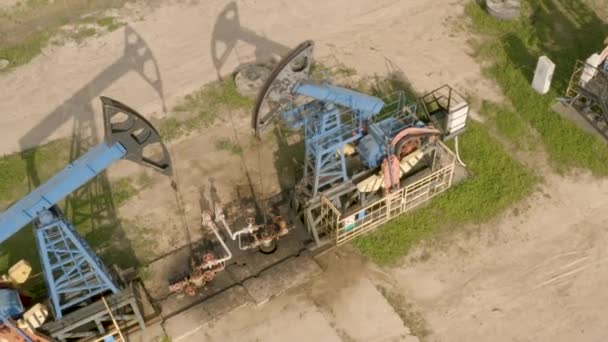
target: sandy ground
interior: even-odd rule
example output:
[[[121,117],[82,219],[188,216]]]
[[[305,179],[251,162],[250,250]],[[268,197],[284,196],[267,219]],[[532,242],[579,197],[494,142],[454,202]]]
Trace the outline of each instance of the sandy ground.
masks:
[[[129,18],[129,27],[86,41],[82,44],[49,48],[44,54],[13,72],[0,75],[0,89],[11,90],[0,92],[0,133],[3,137],[0,154],[14,152],[54,139],[71,135],[75,120],[84,121],[95,120],[99,126],[101,118],[98,96],[103,95],[116,98],[147,115],[163,116],[164,108],[169,108],[181,97],[224,74],[232,72],[239,64],[282,54],[305,39],[313,39],[316,43],[316,56],[328,60],[335,58],[365,74],[386,74],[389,68],[402,69],[419,90],[430,90],[448,83],[463,91],[485,91],[492,86],[479,80],[480,69],[464,48],[466,37],[455,28],[462,9],[460,2],[440,0],[424,1],[381,0],[372,2],[363,0],[311,1],[300,3],[273,0],[261,2],[247,1],[230,2],[213,0],[209,1],[170,2],[155,9],[140,5],[131,5],[121,12]],[[218,47],[213,54],[212,44]]]
[[[425,262],[404,265],[391,271],[409,299],[415,302],[422,310],[434,333],[429,340],[440,341],[488,340],[495,341],[605,341],[608,323],[604,318],[607,311],[604,305],[608,299],[608,295],[604,289],[608,281],[608,254],[605,247],[608,240],[608,216],[604,210],[608,202],[608,181],[600,181],[584,176],[577,178],[564,178],[551,176],[539,194],[533,196],[504,217],[486,225],[471,228],[469,232],[450,239]]]
[[[316,40],[316,55],[328,61],[336,59],[364,74],[384,74],[394,68],[401,69],[419,90],[429,90],[447,82],[463,92],[476,93],[483,97],[498,97],[494,87],[481,79],[479,67],[468,54],[465,34],[457,29],[458,16],[462,13],[462,1],[434,0],[423,1],[355,0],[288,2],[278,0],[229,2],[216,0],[167,2],[157,8],[135,5],[120,12],[130,19],[130,26],[80,44],[50,48],[29,64],[0,76],[0,154],[15,152],[54,139],[71,135],[74,127],[96,126],[92,131],[101,134],[98,95],[118,98],[148,116],[162,116],[183,96],[244,63],[282,53],[305,39]],[[284,340],[296,340],[291,333],[314,334],[324,341],[399,340],[408,328],[398,326],[386,303],[370,289],[369,283],[383,279],[395,285],[425,316],[433,333],[427,339],[441,341],[489,340],[494,341],[603,341],[606,329],[606,285],[608,281],[605,246],[608,239],[605,226],[608,216],[604,212],[608,182],[594,179],[550,176],[543,190],[514,211],[487,225],[472,228],[464,235],[452,237],[423,262],[410,262],[379,275],[367,265],[343,263],[339,268],[329,268],[315,284],[272,301],[264,308],[246,307],[229,315],[225,320],[204,329],[209,341],[229,333],[232,340],[262,340],[271,333],[284,332]],[[179,168],[193,170],[184,176],[190,185],[183,191],[190,221],[199,214],[196,180],[224,168],[213,156],[202,156],[198,146],[211,144],[213,135],[175,144]],[[169,191],[161,184],[137,196],[148,201],[147,211],[138,211],[145,206],[130,203],[120,209],[124,216],[136,211],[153,221],[155,208],[176,203],[153,195]],[[388,337],[371,328],[382,326],[375,319],[384,315],[392,322]],[[350,317],[361,309],[382,307],[369,317]],[[350,270],[364,278],[334,278]],[[169,248],[180,241],[166,240],[154,248]],[[226,8],[238,13],[238,18],[219,16]],[[215,40],[224,41],[214,56],[211,47]],[[129,167],[119,163],[114,173],[128,172]],[[291,330],[301,319],[309,329]],[[352,302],[358,297],[369,298],[369,302]],[[237,320],[240,326],[236,331],[230,322]],[[247,130],[245,118],[240,129]],[[206,337],[202,332],[194,340]],[[201,157],[213,162],[202,163]]]
[[[19,0],[0,0],[0,9],[4,8],[2,7],[7,8],[13,6],[19,2]]]

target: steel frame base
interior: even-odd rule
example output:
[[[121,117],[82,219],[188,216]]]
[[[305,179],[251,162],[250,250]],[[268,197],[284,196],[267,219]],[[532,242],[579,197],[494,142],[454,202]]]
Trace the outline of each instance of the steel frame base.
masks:
[[[353,175],[350,181],[332,187],[315,196],[296,190],[293,196],[292,205],[309,233],[314,239],[318,248],[326,244],[335,243],[336,226],[336,217],[332,217],[333,212],[325,210],[328,202],[342,214],[352,212],[355,208],[367,206],[376,201],[392,196],[380,193],[366,194],[359,192],[356,183],[370,175],[370,170]],[[443,171],[444,166],[437,158],[437,150],[445,151],[452,157],[448,164],[452,165],[449,184],[453,175],[453,153],[441,142],[441,148],[434,148],[433,153],[424,158],[432,158],[415,169],[411,175],[401,180],[399,189],[404,189],[409,185],[417,181],[422,177],[427,179],[433,175]],[[425,184],[431,191],[434,186],[430,184]]]
[[[112,330],[113,325],[112,318],[101,299],[92,304],[64,316],[63,319],[44,324],[41,329],[58,341],[67,342],[96,337],[106,334]],[[123,289],[120,293],[112,295],[106,298],[108,305],[111,310],[115,320],[122,330],[138,325],[142,330],[146,328],[140,305],[141,299],[133,283],[127,288]]]
[[[310,189],[315,197],[321,189],[327,186],[348,181],[348,177],[345,158],[343,150],[345,145],[360,138],[360,134],[348,136],[345,140],[344,131],[354,132],[357,127],[351,127],[347,124],[343,123],[340,117],[342,114],[336,107],[328,110],[323,109],[320,113],[313,113],[305,117],[305,156],[304,179],[310,181]]]
[[[67,310],[81,305],[95,297],[109,292],[118,293],[119,289],[106,267],[75,229],[63,216],[58,207],[54,206],[52,210],[43,212],[40,216],[35,232],[46,282],[56,319],[61,319]]]

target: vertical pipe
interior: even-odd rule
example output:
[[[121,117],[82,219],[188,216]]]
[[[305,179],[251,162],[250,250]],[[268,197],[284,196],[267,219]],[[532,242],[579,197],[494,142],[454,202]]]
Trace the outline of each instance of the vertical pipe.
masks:
[[[226,261],[232,258],[232,254],[222,238],[219,234],[217,227],[213,221],[211,220],[211,216],[209,212],[206,211],[202,213],[202,225],[206,226],[211,229],[214,234],[222,246],[227,255],[223,258],[218,259],[213,262],[210,266],[214,266]]]

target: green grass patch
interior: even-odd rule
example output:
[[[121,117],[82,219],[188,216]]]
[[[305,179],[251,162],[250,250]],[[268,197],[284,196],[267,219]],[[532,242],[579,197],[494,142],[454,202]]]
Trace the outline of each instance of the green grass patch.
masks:
[[[139,268],[137,272],[139,279],[144,282],[152,278],[153,274],[152,271],[149,266],[143,266]]]
[[[489,16],[482,7],[475,2],[469,3],[466,7],[466,14],[471,18],[473,29],[482,36],[480,42],[476,44],[478,59],[485,61],[489,61],[493,64],[484,71],[495,80],[510,101],[517,115],[508,115],[503,122],[496,122],[500,130],[505,130],[507,136],[515,137],[521,125],[506,120],[521,121],[538,132],[555,169],[560,172],[567,172],[577,168],[589,169],[594,175],[608,175],[608,150],[600,139],[585,132],[550,109],[558,96],[564,96],[576,59],[585,59],[594,52],[600,51],[603,47],[603,42],[608,32],[608,26],[581,0],[536,0],[534,1],[522,1],[522,18],[514,21],[502,21]],[[542,55],[546,55],[557,64],[551,91],[546,95],[542,96],[536,93],[530,86],[537,60]],[[493,108],[499,111],[503,109]]]
[[[311,73],[311,77],[314,79],[321,80],[327,79],[333,75],[331,68],[326,65],[325,64],[315,60],[312,64],[310,69]]]
[[[216,82],[206,85],[198,91],[186,96],[183,102],[173,109],[178,112],[192,112],[208,115],[211,123],[218,113],[210,113],[222,109],[232,110],[241,109],[249,109],[253,104],[253,100],[245,96],[243,96],[238,92],[233,78],[229,78],[220,82]]]
[[[157,125],[159,133],[165,141],[170,141],[174,140],[178,138],[187,132],[182,121],[180,121],[173,117],[163,119],[161,123]]]
[[[154,183],[154,179],[145,171],[143,171],[137,178],[137,183],[140,188],[145,188],[150,186]]]
[[[331,66],[325,63],[314,60],[311,66],[311,78],[318,80],[324,80],[334,78],[348,78],[357,75],[357,71],[353,68],[346,65],[340,62],[331,63]]]
[[[142,223],[138,216],[133,219],[127,219],[122,221],[122,225],[126,231],[129,231],[131,236],[136,236],[136,238],[131,240],[129,247],[135,253],[132,257],[134,258],[136,263],[129,265],[132,266],[136,266],[139,264],[145,265],[160,256],[159,247],[159,242],[157,236],[158,232]]]
[[[174,116],[160,121],[158,125],[160,133],[164,140],[169,141],[174,140],[184,135],[196,130],[213,125],[222,113],[239,110],[242,111],[248,111],[253,105],[253,100],[238,93],[234,80],[230,78],[223,81],[209,84],[203,87],[199,90],[186,96],[173,110]],[[185,119],[179,119],[179,117],[185,117]]]
[[[38,32],[30,35],[21,42],[9,45],[0,44],[0,59],[6,59],[10,63],[7,68],[2,70],[7,70],[27,63],[40,54],[42,50],[48,43],[52,34],[48,32]]]
[[[116,207],[119,207],[126,203],[129,199],[136,195],[140,191],[135,187],[133,185],[133,180],[129,178],[123,178],[112,183],[112,199]]]
[[[236,144],[233,140],[226,138],[218,138],[220,139],[216,140],[215,145],[216,149],[222,151],[226,151],[232,154],[237,155],[241,155],[243,151],[242,147],[237,143]]]
[[[109,16],[105,17],[103,17],[96,20],[96,22],[98,26],[106,28],[109,32],[113,32],[114,31],[122,26],[126,25],[125,24],[116,20],[116,18]]]
[[[501,136],[505,138],[513,144],[516,148],[521,149],[530,150],[537,141],[532,135],[529,127],[518,114],[513,111],[509,110],[505,107],[489,101],[483,101],[481,108],[480,113],[490,120],[491,124],[496,127]]]
[[[76,43],[80,44],[81,43],[88,38],[96,35],[97,34],[97,30],[93,27],[79,27],[75,29],[75,30],[65,34],[66,38],[73,39]]]
[[[522,165],[510,157],[498,142],[488,134],[487,129],[480,124],[471,121],[467,132],[460,138],[460,149],[461,155],[472,174],[470,178],[434,199],[424,207],[396,218],[371,234],[356,239],[354,243],[364,254],[379,264],[393,264],[406,254],[415,243],[432,236],[442,229],[469,223],[479,223],[489,220],[514,203],[528,196],[539,179]]]
[[[52,176],[64,167],[70,161],[70,142],[67,140],[58,140],[23,152],[0,157],[0,210],[6,208],[12,202],[24,196],[36,186]]]
[[[52,37],[60,33],[60,27],[71,23],[77,26],[76,30],[68,34],[68,38],[72,37],[80,41],[95,34],[91,28],[78,28],[79,24],[90,22],[106,28],[107,31],[112,31],[123,25],[110,17],[102,17],[98,19],[94,16],[84,16],[90,13],[100,13],[108,9],[121,7],[129,0],[90,0],[86,1],[74,0],[51,1],[43,0],[27,0],[12,7],[0,9],[0,59],[5,59],[9,61],[9,65],[3,72],[27,63],[40,54],[49,43]]]

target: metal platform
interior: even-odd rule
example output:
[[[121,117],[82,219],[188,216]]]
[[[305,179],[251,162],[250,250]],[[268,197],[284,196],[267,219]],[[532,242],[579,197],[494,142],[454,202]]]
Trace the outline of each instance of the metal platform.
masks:
[[[198,304],[205,302],[237,287],[243,288],[248,302],[255,302],[262,301],[266,294],[279,291],[270,289],[274,285],[272,281],[259,282],[263,277],[280,279],[283,275],[278,274],[279,266],[299,260],[308,259],[307,255],[315,244],[300,222],[292,219],[293,213],[289,204],[290,197],[287,193],[274,196],[264,202],[264,207],[280,215],[286,219],[291,227],[289,233],[279,239],[276,251],[270,254],[264,254],[256,249],[248,250],[239,250],[237,241],[226,239],[226,243],[233,253],[233,257],[226,265],[224,270],[216,275],[214,279],[197,291],[195,296],[190,296],[183,294],[170,294],[169,285],[173,280],[178,279],[189,272],[190,247],[185,246],[153,262],[149,266],[150,273],[156,278],[149,280],[156,286],[149,288],[152,300],[160,307],[164,318],[168,319],[189,310]],[[229,223],[237,227],[245,222],[246,216],[241,209],[254,206],[253,198],[242,198],[237,202],[223,206]],[[204,239],[193,243],[192,254],[198,253],[209,248],[209,241]],[[287,286],[289,282],[278,281],[275,285]],[[268,292],[259,287],[268,287]],[[289,277],[296,277],[293,271]],[[262,276],[268,274],[275,274],[272,276]]]
[[[464,97],[448,85],[444,85],[418,98],[417,101],[422,109],[423,114],[427,116],[432,125],[443,132],[443,141],[447,141],[464,133],[466,129],[466,119],[469,114],[470,106]]]
[[[93,303],[83,307],[66,315],[60,320],[52,321],[43,325],[40,330],[57,340],[63,342],[84,340],[106,334],[110,330],[113,325],[112,319],[102,300],[100,299]],[[136,326],[145,330],[144,318],[141,306],[147,301],[140,284],[132,283],[130,286],[124,289],[120,293],[105,297],[108,305],[112,311],[115,319],[122,329],[127,329]]]

